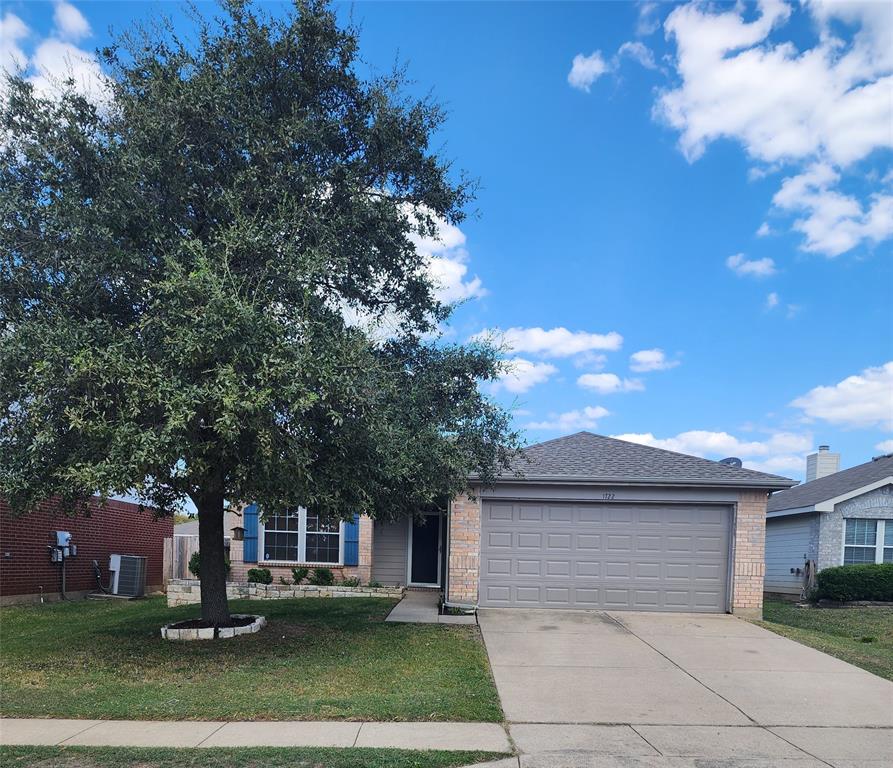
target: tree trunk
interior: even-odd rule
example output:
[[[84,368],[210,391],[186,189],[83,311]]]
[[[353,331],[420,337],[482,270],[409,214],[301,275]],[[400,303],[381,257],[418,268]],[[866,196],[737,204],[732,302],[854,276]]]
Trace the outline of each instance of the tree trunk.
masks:
[[[224,501],[222,493],[209,493],[202,498],[198,505],[201,599],[202,619],[216,626],[227,625],[231,622],[226,591],[226,578],[224,536]]]

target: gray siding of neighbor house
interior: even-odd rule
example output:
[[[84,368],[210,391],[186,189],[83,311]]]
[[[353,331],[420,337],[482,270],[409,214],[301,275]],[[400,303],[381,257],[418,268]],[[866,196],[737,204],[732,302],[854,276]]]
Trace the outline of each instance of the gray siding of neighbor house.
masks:
[[[405,520],[396,522],[375,522],[373,534],[373,550],[372,579],[384,585],[406,584],[408,547],[408,526]]]
[[[791,569],[803,568],[806,560],[816,560],[818,547],[819,514],[803,514],[767,520],[765,557],[766,569],[764,588],[766,592],[785,593],[799,595],[802,585],[803,574],[790,573]]]
[[[893,485],[888,485],[847,500],[836,505],[834,511],[822,514],[818,560],[818,569],[841,565],[843,556],[844,518],[880,519],[893,519]]]

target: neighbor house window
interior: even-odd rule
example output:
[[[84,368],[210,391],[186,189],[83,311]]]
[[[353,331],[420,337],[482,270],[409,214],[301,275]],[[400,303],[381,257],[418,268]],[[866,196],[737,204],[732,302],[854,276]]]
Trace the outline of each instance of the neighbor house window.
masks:
[[[336,565],[341,562],[341,522],[337,520],[326,520],[302,508],[269,516],[263,525],[263,561],[271,561]]]
[[[845,519],[844,565],[867,563],[893,562],[893,520]]]

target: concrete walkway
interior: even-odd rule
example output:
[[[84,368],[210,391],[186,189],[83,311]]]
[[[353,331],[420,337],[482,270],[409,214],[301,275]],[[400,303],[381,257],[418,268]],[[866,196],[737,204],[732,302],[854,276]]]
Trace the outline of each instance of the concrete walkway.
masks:
[[[419,623],[468,624],[475,624],[477,618],[473,615],[439,615],[439,608],[440,592],[433,590],[409,590],[386,618],[386,622]]]
[[[559,611],[483,610],[478,614],[499,693],[522,768],[568,768],[579,766],[728,766],[806,768],[817,766],[877,768],[893,766],[893,683],[732,616]]]
[[[249,747],[260,746],[283,747],[372,747],[423,750],[475,750],[511,753],[512,748],[503,725],[488,723],[417,722],[401,723],[324,721],[260,721],[244,722],[68,720],[58,719],[4,719],[0,720],[0,745],[116,746],[137,747]]]

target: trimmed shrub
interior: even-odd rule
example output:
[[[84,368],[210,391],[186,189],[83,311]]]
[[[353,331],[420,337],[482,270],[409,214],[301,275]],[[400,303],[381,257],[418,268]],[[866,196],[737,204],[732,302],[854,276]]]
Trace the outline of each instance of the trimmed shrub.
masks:
[[[268,585],[272,583],[273,577],[270,569],[264,568],[250,568],[247,573],[247,579],[249,583],[256,583]]]
[[[188,565],[188,569],[196,578],[200,578],[200,564],[201,562],[200,551],[195,551],[190,558]],[[231,568],[230,559],[226,555],[224,560],[225,566],[225,573],[228,578]]]
[[[313,571],[308,580],[311,585],[322,586],[331,586],[334,584],[335,580],[333,572],[327,568],[314,568]]]
[[[350,577],[346,578],[339,582],[338,586],[351,587],[357,587],[361,586],[361,580],[357,577]]]
[[[848,565],[828,568],[818,572],[816,598],[840,601],[868,600],[873,601],[893,601],[893,563],[869,564]]]
[[[295,585],[299,585],[304,579],[306,579],[309,573],[309,569],[306,567],[296,567],[292,569],[293,580]]]

